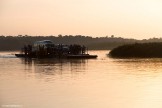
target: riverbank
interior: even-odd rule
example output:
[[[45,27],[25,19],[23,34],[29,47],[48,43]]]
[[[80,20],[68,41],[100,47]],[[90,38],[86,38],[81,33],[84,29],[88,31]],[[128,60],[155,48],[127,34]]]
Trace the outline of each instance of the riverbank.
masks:
[[[140,58],[161,58],[162,56],[162,42],[155,42],[151,43],[139,43],[131,44],[123,45],[113,49],[113,50],[110,51],[109,55],[110,57],[119,58],[133,58],[131,57]]]

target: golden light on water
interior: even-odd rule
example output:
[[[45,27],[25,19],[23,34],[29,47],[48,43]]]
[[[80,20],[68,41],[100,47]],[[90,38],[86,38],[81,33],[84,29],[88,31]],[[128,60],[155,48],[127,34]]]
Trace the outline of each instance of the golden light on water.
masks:
[[[113,59],[106,56],[107,51],[103,51],[89,51],[89,53],[94,53],[100,56],[96,59],[82,60],[75,60],[39,59],[21,59],[13,57],[13,55],[8,55],[8,52],[0,52],[0,64],[2,71],[0,71],[0,100],[2,105],[20,105],[24,107],[28,107],[33,108],[37,107],[42,108],[46,107],[50,108],[54,107],[65,108],[65,107],[72,108],[83,108],[81,107],[88,108],[92,107],[95,108],[103,107],[101,108],[117,108],[121,107],[128,108],[154,108],[152,107],[161,108],[162,106],[162,84],[161,86],[162,78],[162,59],[157,58],[149,59]]]

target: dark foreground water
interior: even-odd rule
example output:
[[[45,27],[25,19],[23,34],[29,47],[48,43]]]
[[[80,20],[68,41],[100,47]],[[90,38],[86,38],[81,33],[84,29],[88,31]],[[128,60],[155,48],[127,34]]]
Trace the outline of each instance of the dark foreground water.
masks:
[[[97,54],[99,57],[96,59],[83,60],[49,59],[22,59],[14,57],[13,52],[1,52],[0,55],[0,108],[162,108],[162,59],[114,59],[107,57],[108,51],[90,51],[89,54]]]

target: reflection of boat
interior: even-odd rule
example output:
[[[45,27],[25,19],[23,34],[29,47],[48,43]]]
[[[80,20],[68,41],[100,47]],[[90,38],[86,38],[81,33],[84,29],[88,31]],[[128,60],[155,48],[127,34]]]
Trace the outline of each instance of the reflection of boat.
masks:
[[[39,41],[35,42],[33,46],[31,45],[27,45],[27,46],[25,45],[22,49],[20,54],[16,54],[14,55],[18,57],[35,58],[87,58],[85,59],[90,58],[97,58],[97,55],[90,55],[86,52],[88,52],[86,47],[85,46],[77,45],[76,44],[72,45],[56,44],[58,45],[53,44],[53,42],[49,40],[42,40],[44,41]]]

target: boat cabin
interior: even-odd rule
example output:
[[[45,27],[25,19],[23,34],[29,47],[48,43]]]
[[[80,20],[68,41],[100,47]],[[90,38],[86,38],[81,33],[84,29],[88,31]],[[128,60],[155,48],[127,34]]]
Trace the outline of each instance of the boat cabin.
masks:
[[[33,51],[37,51],[41,49],[42,48],[44,48],[45,49],[54,47],[54,43],[52,41],[48,40],[44,40],[42,41],[36,41],[34,44],[33,49],[34,47]]]

